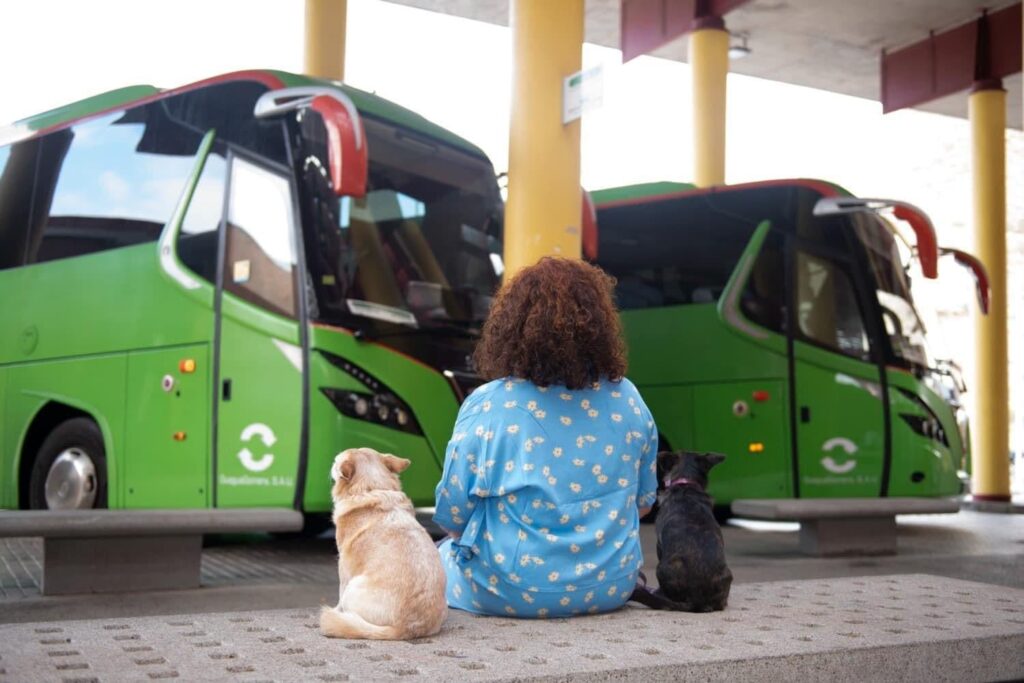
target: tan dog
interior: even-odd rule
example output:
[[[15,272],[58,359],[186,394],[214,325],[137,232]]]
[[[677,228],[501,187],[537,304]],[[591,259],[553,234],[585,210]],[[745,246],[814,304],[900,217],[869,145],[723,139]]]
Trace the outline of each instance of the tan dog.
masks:
[[[438,632],[447,614],[445,575],[437,549],[427,533],[417,521],[411,501],[403,492],[397,475],[410,465],[410,461],[367,448],[345,450],[336,456],[332,469],[334,510],[333,514],[339,558],[338,566],[340,583],[338,606],[322,608],[320,623],[322,633],[330,637],[401,640],[429,636]]]

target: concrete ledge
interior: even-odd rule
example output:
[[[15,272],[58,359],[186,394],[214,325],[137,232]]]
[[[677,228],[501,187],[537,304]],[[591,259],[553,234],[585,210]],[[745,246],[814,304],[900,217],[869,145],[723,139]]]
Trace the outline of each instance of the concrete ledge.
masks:
[[[446,680],[673,681],[685,679],[734,681],[789,680],[826,680],[830,683],[871,680],[929,681],[986,681],[1024,678],[1024,591],[921,574],[735,585],[729,609],[714,614],[691,614],[628,608],[612,614],[564,620],[519,620],[483,617],[453,611],[439,636],[411,642],[332,641],[319,635],[314,610],[289,610],[0,625],[0,667],[8,680],[38,681],[68,677],[106,681],[172,678],[183,680]]]
[[[265,531],[297,531],[303,528],[303,514],[293,509],[275,508],[240,508],[236,509],[155,509],[34,511],[0,511],[0,537],[34,537],[38,536],[64,538],[108,536],[169,536],[187,534],[256,532]]]
[[[905,514],[926,514],[957,513],[961,506],[956,498],[852,498],[818,499],[806,498],[802,499],[753,499],[737,500],[732,503],[732,511],[737,516],[758,519],[797,521],[809,519],[867,517],[881,517]]]

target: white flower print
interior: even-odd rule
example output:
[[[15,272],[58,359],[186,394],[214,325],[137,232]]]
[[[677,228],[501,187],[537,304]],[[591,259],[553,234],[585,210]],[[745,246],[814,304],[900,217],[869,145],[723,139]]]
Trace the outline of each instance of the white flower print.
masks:
[[[522,467],[523,471],[526,472],[532,471],[536,468],[534,463],[524,463]]]
[[[613,454],[614,450],[614,446],[610,444],[606,445],[604,450],[605,454],[609,456]]]
[[[534,416],[538,419],[544,419],[546,416],[546,412],[543,410],[538,410],[534,412]]]
[[[568,393],[562,392],[564,393],[560,393],[559,397],[563,400],[568,401],[572,400],[572,395]]]
[[[633,406],[635,405],[635,400],[633,397],[629,397],[627,401],[628,405]]]
[[[513,494],[509,494],[507,497],[507,501],[511,504],[513,504],[517,502],[517,497]]]
[[[484,433],[483,438],[486,441],[493,439],[494,433],[493,431],[489,430]]]
[[[533,603],[535,599],[527,592],[522,592],[521,595],[522,598],[526,603],[531,604]]]
[[[597,580],[599,581],[603,581],[604,579],[606,574],[605,570],[601,570],[598,574],[597,576]]]
[[[574,543],[570,545],[570,551],[575,554],[579,552],[580,550],[580,546]]]
[[[517,406],[517,402],[515,400],[511,400],[504,403],[504,407],[507,409],[515,408]]]
[[[499,564],[503,563],[505,561],[505,557],[504,554],[500,553],[496,553],[493,557],[494,561]]]
[[[617,593],[618,589],[616,585],[611,585],[613,586],[610,586],[607,593],[609,596],[613,596]]]
[[[518,536],[519,540],[523,541],[527,540],[527,535],[525,531],[521,530],[518,531]]]
[[[619,478],[617,483],[622,487],[627,487],[630,483],[628,479],[624,478]]]
[[[559,572],[555,571],[549,572],[548,579],[550,582],[554,582],[558,580],[559,576]]]
[[[594,592],[592,591],[588,591],[584,596],[584,603],[588,603],[592,600],[594,596]]]
[[[571,424],[572,422],[571,418],[567,416],[560,416],[560,421],[562,424],[567,426]]]
[[[607,483],[608,479],[607,475],[602,474],[597,477],[597,479],[598,483],[603,485],[603,484]]]
[[[580,404],[582,409],[586,410],[590,408],[590,401],[587,399],[583,399]]]
[[[485,401],[482,405],[482,410],[485,412],[489,412],[492,406],[491,401]]]
[[[511,472],[513,471],[515,467],[515,463],[512,461],[510,461],[505,464],[504,470],[507,472]]]
[[[584,460],[579,458],[576,458],[572,461],[575,466],[580,467],[584,466],[586,464]]]
[[[621,392],[617,391],[611,391],[611,396],[615,398],[619,398],[622,396]]]
[[[595,409],[589,409],[587,413],[590,418],[597,418],[599,414],[599,412]]]
[[[578,448],[582,448],[584,446],[585,440],[583,436],[578,436],[576,440],[576,444]]]
[[[571,482],[573,483],[570,483],[570,489],[575,493],[579,493],[582,489],[581,485],[575,482]]]
[[[507,426],[507,432],[511,434],[514,434],[518,433],[519,429],[519,425],[515,424],[514,424]]]
[[[526,405],[527,410],[532,411],[536,410],[537,409],[537,405],[536,401],[530,400]]]
[[[566,592],[574,592],[578,589],[577,588],[574,584],[567,584],[565,587]]]
[[[531,503],[531,507],[534,509],[540,509],[542,506],[542,501],[539,499],[534,499]]]
[[[612,413],[611,415],[611,419],[615,422],[621,422],[622,420],[622,415],[618,413]]]
[[[492,574],[488,579],[489,584],[493,586],[493,585],[497,585],[497,584],[499,580],[497,576]]]
[[[510,519],[507,514],[502,513],[499,517],[500,522],[503,524],[508,524],[510,520]]]
[[[460,597],[462,593],[462,589],[460,585],[457,584],[453,586],[453,593],[456,597]]]
[[[613,521],[617,519],[618,515],[618,510],[617,510],[612,509],[608,514],[608,518]]]
[[[625,462],[630,462],[632,457],[628,454],[622,454],[621,459]]]
[[[485,432],[485,428],[481,425],[478,425],[475,430],[475,435],[479,437],[482,437]]]
[[[559,604],[563,606],[567,606],[570,602],[570,598],[567,596],[560,598]]]
[[[564,450],[560,447],[555,447],[552,452],[554,457],[558,458],[562,456]]]
[[[538,617],[544,618],[548,615],[549,611],[547,608],[540,608],[537,612]]]
[[[586,526],[584,525],[576,525],[573,530],[577,533],[585,533],[586,531]]]
[[[505,608],[505,612],[510,615],[516,615],[517,613],[515,609],[511,606],[506,604]]]
[[[601,474],[602,470],[602,466],[599,464],[597,464],[592,467],[592,474],[597,475]]]
[[[490,531],[485,531],[483,534],[483,538],[487,541],[489,542],[493,542],[494,538]]]
[[[549,476],[547,479],[549,485],[554,486],[557,482],[557,478],[553,476]]]
[[[568,514],[563,514],[560,518],[559,520],[560,524],[565,524],[569,521],[570,517]]]
[[[515,573],[513,572],[509,574],[509,580],[513,583],[517,584],[521,582],[521,577],[520,577]]]
[[[514,387],[514,383],[511,381],[507,381],[504,386],[505,390],[508,391],[512,391]]]

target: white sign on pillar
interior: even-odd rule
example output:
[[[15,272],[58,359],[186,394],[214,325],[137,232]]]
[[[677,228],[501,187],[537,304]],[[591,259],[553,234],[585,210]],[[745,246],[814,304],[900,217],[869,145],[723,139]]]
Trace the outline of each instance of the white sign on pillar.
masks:
[[[563,107],[562,120],[563,124],[567,124],[578,119],[585,113],[601,106],[603,99],[603,68],[599,65],[588,69],[582,70],[563,79]]]

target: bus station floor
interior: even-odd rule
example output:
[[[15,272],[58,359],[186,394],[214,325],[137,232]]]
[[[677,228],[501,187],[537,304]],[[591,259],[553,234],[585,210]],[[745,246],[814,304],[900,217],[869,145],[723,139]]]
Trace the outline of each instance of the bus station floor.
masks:
[[[304,540],[254,536],[208,538],[203,554],[202,587],[197,590],[56,597],[40,596],[38,586],[41,543],[34,539],[0,539],[0,681],[45,680],[129,680],[176,677],[188,680],[233,680],[494,679],[524,680],[552,676],[563,679],[759,679],[767,675],[819,679],[1000,680],[1024,677],[1024,515],[964,511],[954,515],[900,516],[898,555],[881,557],[807,558],[798,553],[797,525],[733,520],[723,530],[735,581],[728,610],[710,615],[653,612],[633,607],[612,615],[558,621],[482,619],[454,611],[440,635],[415,644],[338,642],[318,636],[315,610],[337,600],[335,549],[332,536]],[[648,578],[655,576],[654,528],[642,528]]]

